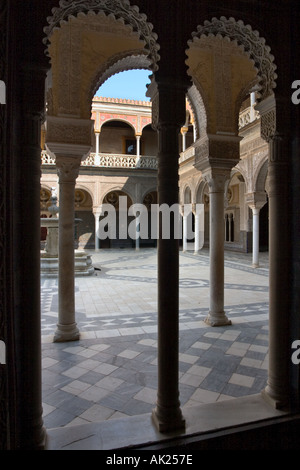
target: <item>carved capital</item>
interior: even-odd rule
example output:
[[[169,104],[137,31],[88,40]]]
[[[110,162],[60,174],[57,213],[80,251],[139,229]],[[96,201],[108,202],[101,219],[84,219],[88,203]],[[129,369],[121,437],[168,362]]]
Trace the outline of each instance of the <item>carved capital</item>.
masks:
[[[75,184],[77,177],[78,177],[81,160],[81,158],[77,157],[78,158],[70,157],[57,157],[56,160],[57,173],[59,177],[59,183],[71,183]]]
[[[212,168],[232,169],[238,163],[240,155],[240,142],[241,138],[237,136],[216,134],[216,135],[208,134],[197,141],[197,145],[195,147],[195,167],[199,170],[203,172]]]
[[[245,196],[245,200],[248,206],[253,210],[259,210],[265,205],[267,201],[266,192],[254,192],[250,193],[246,193]]]
[[[206,171],[202,173],[203,178],[206,182],[208,184],[209,190],[210,193],[219,192],[224,193],[225,189],[225,185],[228,180],[230,179],[231,171],[230,169],[222,168],[211,168],[206,170]]]

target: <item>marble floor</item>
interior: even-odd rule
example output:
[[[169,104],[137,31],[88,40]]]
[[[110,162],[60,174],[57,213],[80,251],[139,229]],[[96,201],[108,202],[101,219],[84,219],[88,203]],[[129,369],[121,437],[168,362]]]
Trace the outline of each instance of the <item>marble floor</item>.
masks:
[[[89,251],[96,271],[92,276],[75,278],[76,319],[81,335],[79,341],[67,343],[53,343],[58,313],[58,278],[41,277],[42,339],[42,379],[43,419],[47,429],[60,428],[150,413],[155,406],[157,383],[157,284],[156,249],[146,248],[138,251],[125,249]],[[222,327],[210,327],[203,321],[208,312],[209,300],[209,253],[204,249],[196,256],[192,252],[180,253],[180,303],[179,380],[180,398],[183,414],[192,406],[204,403],[215,403],[234,398],[257,394],[265,387],[267,376],[268,346],[268,253],[260,253],[260,268],[251,267],[251,254],[225,253],[225,310],[233,325]]]

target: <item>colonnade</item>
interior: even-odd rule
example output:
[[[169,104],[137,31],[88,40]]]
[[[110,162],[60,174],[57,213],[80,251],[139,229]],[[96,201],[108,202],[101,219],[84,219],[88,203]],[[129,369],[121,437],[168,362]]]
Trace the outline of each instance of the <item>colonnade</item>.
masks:
[[[171,237],[165,240],[159,233],[158,250],[158,387],[156,407],[153,411],[153,421],[160,432],[184,428],[185,421],[180,408],[178,375],[179,357],[179,244],[171,229]],[[239,136],[231,136],[209,135],[208,142],[209,153],[196,158],[195,166],[202,171],[203,178],[208,183],[210,200],[210,302],[209,311],[205,322],[211,326],[220,326],[231,325],[231,320],[227,317],[224,306],[224,192],[232,170],[239,158]],[[81,160],[87,152],[87,148],[72,146],[47,143],[48,147],[55,154],[60,186],[60,212],[59,239],[60,243],[59,294],[59,319],[54,341],[68,341],[80,338],[76,323],[74,300],[74,248],[72,244],[74,229],[74,188]],[[185,86],[178,87],[170,91],[167,85],[154,82],[149,89],[153,102],[153,108],[158,107],[159,111],[157,121],[153,123],[158,133],[158,203],[171,206],[179,202],[178,175],[178,136],[181,126],[181,118],[185,113]],[[282,170],[282,161],[278,167],[277,156],[281,149],[281,138],[274,136],[270,150],[270,210],[273,215],[272,224],[270,273],[271,279],[270,286],[272,299],[270,303],[271,317],[275,319],[270,328],[270,370],[268,386],[264,392],[267,398],[282,403],[285,398],[288,381],[288,369],[278,352],[278,344],[282,323],[279,306],[274,300],[278,297],[278,275],[280,271],[278,263],[282,257],[280,247],[274,226],[279,215],[278,172]],[[253,260],[257,263],[258,223],[257,219],[260,209],[265,202],[260,194],[255,194],[247,201],[254,214],[253,244],[254,248]],[[186,234],[187,214],[183,214],[183,227]],[[200,224],[200,213],[195,212],[196,225]],[[95,212],[96,232],[99,221],[99,212]],[[195,252],[199,246],[199,239],[196,239]],[[222,159],[221,155],[226,156],[227,151],[231,157]],[[138,240],[135,248],[139,248]]]

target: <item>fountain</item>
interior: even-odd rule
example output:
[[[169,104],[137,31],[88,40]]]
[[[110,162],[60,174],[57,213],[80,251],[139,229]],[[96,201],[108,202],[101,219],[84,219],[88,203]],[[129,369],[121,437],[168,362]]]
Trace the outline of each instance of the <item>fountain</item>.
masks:
[[[47,227],[47,235],[45,249],[41,251],[41,276],[56,277],[58,273],[59,262],[58,257],[58,240],[59,220],[58,216],[59,210],[57,206],[57,200],[56,189],[52,187],[52,191],[50,199],[51,203],[48,210],[53,216],[49,218],[41,218],[41,227]],[[92,264],[91,256],[83,250],[74,249],[75,267],[75,275],[92,275],[94,272],[94,268]],[[75,227],[83,220],[75,218]]]

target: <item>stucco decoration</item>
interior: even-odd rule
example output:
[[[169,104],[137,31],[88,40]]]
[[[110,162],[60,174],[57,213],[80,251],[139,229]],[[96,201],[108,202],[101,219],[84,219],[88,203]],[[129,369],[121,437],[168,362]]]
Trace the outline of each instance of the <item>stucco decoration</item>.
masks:
[[[112,76],[116,74],[128,70],[137,69],[151,69],[151,62],[146,54],[141,54],[141,50],[135,50],[137,51],[132,51],[128,55],[128,51],[113,57],[108,60],[102,67],[98,72],[91,86],[89,98],[91,101],[99,87],[103,85],[104,82]]]
[[[76,17],[78,14],[94,12],[96,13],[103,12],[107,15],[111,15],[116,18],[132,26],[133,30],[136,31],[145,42],[145,48],[148,52],[148,57],[151,63],[150,69],[154,71],[158,68],[157,63],[159,60],[157,39],[157,35],[153,31],[153,25],[147,21],[146,15],[139,12],[138,6],[131,6],[128,0],[102,0],[100,3],[99,0],[60,0],[58,8],[52,8],[52,16],[47,18],[48,24],[44,29],[46,36],[43,41],[48,47],[53,30],[60,28],[62,24],[67,23],[70,17]]]
[[[228,19],[222,16],[220,19],[214,18],[210,21],[205,21],[204,24],[197,27],[197,31],[192,34],[193,38],[200,38],[204,36],[216,36],[227,37],[232,41],[236,41],[239,45],[243,46],[245,52],[254,63],[258,71],[259,85],[259,89],[257,98],[259,102],[273,93],[273,90],[276,86],[276,80],[277,76],[275,72],[276,66],[274,63],[274,57],[271,53],[270,47],[266,45],[265,39],[259,35],[258,31],[252,29],[251,25],[245,25],[242,20],[237,21],[231,17]]]

